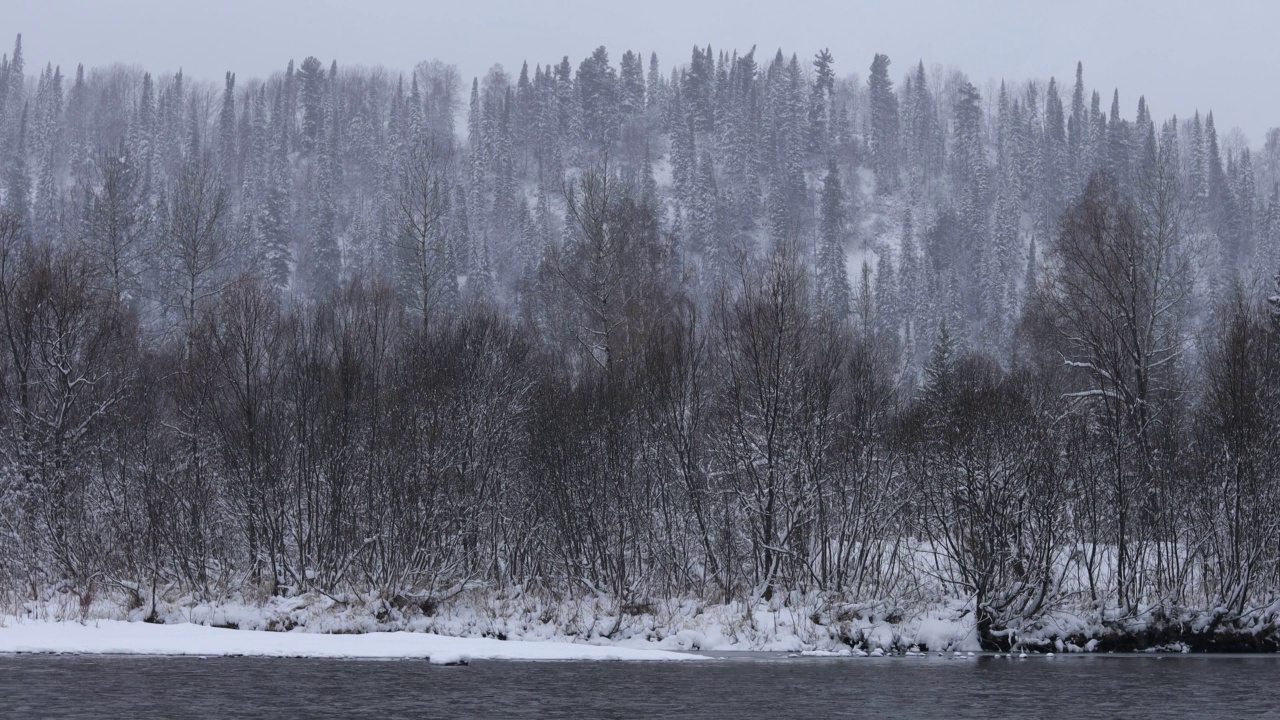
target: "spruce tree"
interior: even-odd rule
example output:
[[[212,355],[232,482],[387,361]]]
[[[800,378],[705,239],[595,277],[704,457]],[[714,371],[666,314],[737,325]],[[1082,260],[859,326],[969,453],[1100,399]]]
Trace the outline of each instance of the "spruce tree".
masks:
[[[218,122],[218,136],[217,151],[224,182],[231,185],[236,174],[237,158],[236,140],[237,124],[235,101],[235,75],[228,71],[225,76],[224,86]]]
[[[876,53],[872,63],[868,82],[869,102],[870,106],[867,132],[872,168],[877,178],[877,194],[889,194],[897,188],[897,172],[899,125],[897,99],[889,73],[890,59],[885,55]]]
[[[875,274],[875,314],[877,330],[885,340],[896,341],[900,322],[899,294],[898,279],[891,255],[885,254],[878,258]]]
[[[823,152],[828,144],[828,119],[830,103],[834,95],[835,72],[832,66],[833,58],[829,50],[825,49],[816,54],[813,61],[814,73],[814,81],[811,89],[808,116],[808,150],[813,153]]]
[[[585,139],[597,147],[607,146],[619,137],[620,113],[619,82],[617,73],[609,64],[607,51],[602,45],[580,64],[576,81],[579,93]]]
[[[643,65],[640,56],[629,50],[623,54],[620,62],[619,83],[619,105],[622,118],[627,118],[645,111],[645,95],[646,89]]]
[[[28,108],[24,105],[18,121],[17,132],[10,150],[10,154],[5,171],[5,179],[4,209],[15,217],[21,227],[27,227],[30,221],[30,206],[31,188],[26,161],[27,143]]]
[[[1121,189],[1127,189],[1130,182],[1131,134],[1131,128],[1128,122],[1122,119],[1120,112],[1119,94],[1117,89],[1114,94],[1107,126],[1107,169]]]
[[[707,256],[708,264],[714,267],[724,259],[718,255],[719,245],[717,238],[718,194],[714,162],[710,151],[704,151],[696,169],[696,177],[693,190],[693,199],[690,209],[689,246],[691,250],[703,252]]]
[[[822,187],[820,201],[820,227],[818,261],[818,297],[823,310],[832,317],[842,319],[847,318],[851,310],[851,290],[847,270],[844,243],[844,236],[846,220],[844,194],[842,189],[838,167],[834,159],[830,159]]]
[[[289,149],[289,125],[285,113],[285,91],[277,92],[270,134],[267,143],[269,154],[263,168],[265,172],[262,183],[263,197],[258,224],[260,231],[260,256],[264,275],[277,291],[283,291],[288,285],[291,265],[290,236],[290,221],[292,213],[290,193],[292,181],[288,157]]]
[[[665,83],[660,71],[658,58],[655,51],[650,53],[646,92],[646,108],[650,110],[657,109],[660,113],[666,102]]]
[[[941,323],[928,360],[924,368],[923,401],[925,405],[936,417],[947,410],[953,393],[957,347],[945,318]]]
[[[313,56],[308,56],[299,67],[297,74],[297,82],[300,87],[300,98],[302,109],[302,120],[300,146],[303,153],[309,154],[314,152],[322,140],[325,110],[324,103],[324,93],[326,82],[324,69],[319,60]]]
[[[1067,122],[1068,149],[1072,180],[1070,192],[1073,196],[1083,187],[1087,174],[1086,162],[1088,146],[1088,136],[1091,131],[1088,110],[1085,105],[1083,73],[1083,65],[1078,60],[1070,115]]]
[[[1051,77],[1046,92],[1043,139],[1040,168],[1043,205],[1040,221],[1046,232],[1053,228],[1066,202],[1066,187],[1064,183],[1066,164],[1066,141],[1064,123],[1064,111],[1055,80]]]

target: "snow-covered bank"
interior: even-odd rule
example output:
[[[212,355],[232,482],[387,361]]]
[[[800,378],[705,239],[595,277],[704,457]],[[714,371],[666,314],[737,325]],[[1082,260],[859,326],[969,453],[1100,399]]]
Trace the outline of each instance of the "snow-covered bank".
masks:
[[[506,641],[482,638],[460,638],[413,632],[382,632],[338,635],[301,632],[276,632],[223,629],[187,623],[171,625],[106,620],[82,622],[18,621],[8,617],[0,628],[0,653],[56,653],[345,658],[427,658],[434,664],[454,664],[474,659],[499,660],[692,660],[699,656],[666,651],[559,642]]]
[[[545,659],[674,659],[663,651],[904,652],[912,648],[965,652],[983,650],[975,627],[972,599],[948,598],[912,604],[885,602],[852,603],[839,597],[793,593],[766,602],[714,604],[691,598],[670,598],[638,604],[620,604],[603,597],[571,598],[513,588],[503,592],[467,591],[436,604],[356,595],[232,596],[212,601],[174,593],[160,594],[155,605],[127,606],[128,597],[103,594],[84,604],[71,593],[47,593],[44,600],[11,603],[0,612],[0,652],[19,650],[109,652],[112,641],[128,631],[130,646],[117,648],[121,652],[379,657],[441,657],[461,653],[476,658]],[[1278,637],[1273,619],[1280,616],[1280,604],[1255,611],[1246,622],[1215,623],[1213,613],[1187,611],[1174,616],[1143,608],[1127,617],[1089,607],[1060,608],[1005,632],[1008,646],[1029,651],[1084,652],[1163,650],[1202,652],[1276,652]],[[61,644],[61,633],[83,633],[85,627],[107,631],[74,637],[67,642],[96,637],[91,647]],[[452,643],[477,643],[472,650]]]

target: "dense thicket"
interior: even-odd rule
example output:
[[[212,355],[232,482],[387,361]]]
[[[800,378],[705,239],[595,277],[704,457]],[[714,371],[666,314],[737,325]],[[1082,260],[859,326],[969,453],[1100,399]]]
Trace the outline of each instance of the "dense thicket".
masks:
[[[120,66],[26,75],[20,41],[0,65],[0,582],[12,598],[121,592],[144,608],[160,593],[213,598],[240,591],[443,598],[466,587],[522,587],[636,604],[674,595],[729,602],[818,593],[900,607],[943,594],[970,599],[986,643],[1065,606],[1091,608],[1113,622],[1206,614],[1215,625],[1275,618],[1280,576],[1280,297],[1265,301],[1280,260],[1280,131],[1272,131],[1258,161],[1239,136],[1218,137],[1212,114],[1158,122],[1141,98],[1134,119],[1122,117],[1118,91],[1107,114],[1079,71],[1067,104],[1054,80],[979,89],[960,73],[912,68],[896,83],[887,56],[874,55],[867,80],[837,76],[831,52],[767,59],[700,48],[670,72],[632,52],[522,68],[514,81],[500,66],[470,84],[469,107],[456,69],[433,61],[404,74],[324,65],[312,56],[265,81],[226,77],[223,88]]]

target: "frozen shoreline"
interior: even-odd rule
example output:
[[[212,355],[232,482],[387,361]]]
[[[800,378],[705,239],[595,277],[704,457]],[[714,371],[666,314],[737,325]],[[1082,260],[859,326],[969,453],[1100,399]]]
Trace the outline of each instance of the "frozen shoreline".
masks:
[[[700,656],[668,651],[549,641],[505,641],[486,638],[459,638],[419,632],[375,632],[360,634],[328,634],[296,631],[282,632],[225,629],[187,623],[166,625],[108,620],[91,620],[84,623],[6,618],[0,625],[0,653],[42,653],[195,656],[306,657],[311,658],[428,659],[433,664],[457,664],[471,660],[598,660],[671,661],[702,660]]]
[[[305,594],[291,597],[227,598],[212,602],[179,595],[160,599],[156,607],[123,607],[129,598],[102,594],[86,606],[69,594],[0,609],[0,651],[395,658],[467,656],[478,659],[616,659],[661,660],[687,659],[690,652],[809,652],[830,653],[981,652],[970,603],[958,597],[912,607],[844,603],[832,598],[793,596],[787,602],[710,604],[694,599],[668,599],[626,609],[605,598],[564,599],[536,593],[463,593],[426,611],[414,603]],[[1275,653],[1279,649],[1270,620],[1279,607],[1257,613],[1248,624],[1212,626],[1210,613],[1188,613],[1168,620],[1152,617],[1115,621],[1086,610],[1058,610],[1020,628],[1007,651],[1072,653],[1151,652]]]

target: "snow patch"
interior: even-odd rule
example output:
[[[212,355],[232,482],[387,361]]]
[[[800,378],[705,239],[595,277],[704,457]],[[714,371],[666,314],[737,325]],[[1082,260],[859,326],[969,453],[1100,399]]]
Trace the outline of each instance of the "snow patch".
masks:
[[[433,664],[463,665],[473,659],[494,660],[608,660],[677,661],[703,659],[694,655],[666,651],[557,642],[504,641],[484,638],[460,638],[413,632],[379,632],[337,635],[295,631],[283,632],[223,629],[188,623],[171,625],[106,620],[86,623],[38,621],[17,621],[8,617],[0,627],[0,653],[44,653],[341,658],[407,658],[428,659]]]

